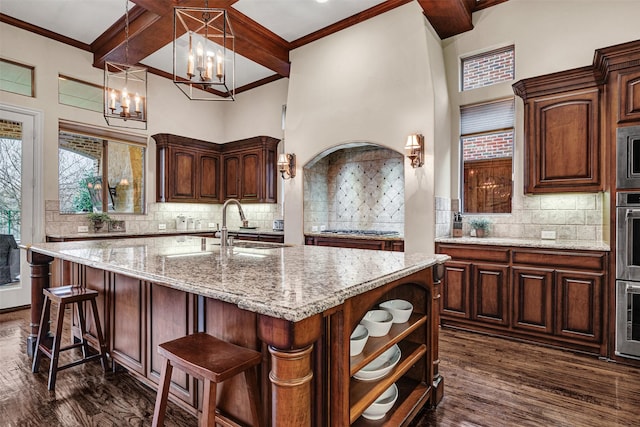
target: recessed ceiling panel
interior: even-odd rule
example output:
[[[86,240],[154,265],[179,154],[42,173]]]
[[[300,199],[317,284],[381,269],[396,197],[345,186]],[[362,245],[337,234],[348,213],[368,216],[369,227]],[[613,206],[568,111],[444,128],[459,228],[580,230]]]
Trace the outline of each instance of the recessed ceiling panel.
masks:
[[[384,2],[384,0],[329,0],[323,3],[313,0],[238,0],[232,7],[286,40],[290,42],[342,20]]]
[[[0,0],[0,12],[9,16],[84,43],[90,44],[116,21],[125,14],[125,1],[113,0]],[[129,11],[134,6],[133,2],[128,2]]]

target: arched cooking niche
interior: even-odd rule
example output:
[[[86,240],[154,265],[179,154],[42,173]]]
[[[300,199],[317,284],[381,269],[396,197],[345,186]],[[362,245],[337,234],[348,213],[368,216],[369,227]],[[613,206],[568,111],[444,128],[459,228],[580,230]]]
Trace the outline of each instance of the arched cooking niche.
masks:
[[[304,233],[346,233],[356,235],[404,236],[404,159],[402,154],[382,146],[371,143],[349,143],[330,148],[321,153],[303,167],[304,181]]]

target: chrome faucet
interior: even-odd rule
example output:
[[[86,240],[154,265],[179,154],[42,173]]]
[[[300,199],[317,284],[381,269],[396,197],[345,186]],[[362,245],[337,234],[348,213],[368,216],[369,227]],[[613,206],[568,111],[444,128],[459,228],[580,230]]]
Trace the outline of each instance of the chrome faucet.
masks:
[[[243,224],[247,221],[241,205],[237,199],[228,199],[224,204],[222,210],[222,225],[220,233],[221,247],[226,247],[228,244],[228,232],[226,224],[226,212],[227,206],[231,203],[236,204],[238,207],[240,217]]]

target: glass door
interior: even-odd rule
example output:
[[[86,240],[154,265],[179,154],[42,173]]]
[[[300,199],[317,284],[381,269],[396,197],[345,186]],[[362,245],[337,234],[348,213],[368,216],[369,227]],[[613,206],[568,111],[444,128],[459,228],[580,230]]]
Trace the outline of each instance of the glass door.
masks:
[[[25,306],[30,304],[30,273],[25,251],[18,249],[18,245],[30,243],[43,240],[42,229],[42,215],[38,221],[34,221],[36,212],[42,212],[41,197],[35,198],[36,194],[40,194],[40,176],[42,168],[38,162],[41,145],[37,128],[41,122],[41,113],[0,104],[0,178],[0,309]]]

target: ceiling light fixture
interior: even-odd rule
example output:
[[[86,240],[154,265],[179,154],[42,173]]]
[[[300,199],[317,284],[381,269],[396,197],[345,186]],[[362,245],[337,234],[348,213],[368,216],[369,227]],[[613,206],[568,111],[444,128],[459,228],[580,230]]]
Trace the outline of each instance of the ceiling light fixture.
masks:
[[[407,141],[405,147],[406,154],[410,161],[413,168],[421,167],[424,163],[424,136],[416,133],[408,136]]]
[[[205,8],[183,7],[174,7],[173,69],[173,82],[192,100],[231,100],[235,100],[235,40],[227,11],[223,9],[207,7],[209,1],[205,0]]]
[[[129,21],[128,0],[125,0],[125,64],[105,60],[104,81],[104,100],[103,111],[106,122],[109,126],[147,129],[147,69],[141,66],[129,64]]]

